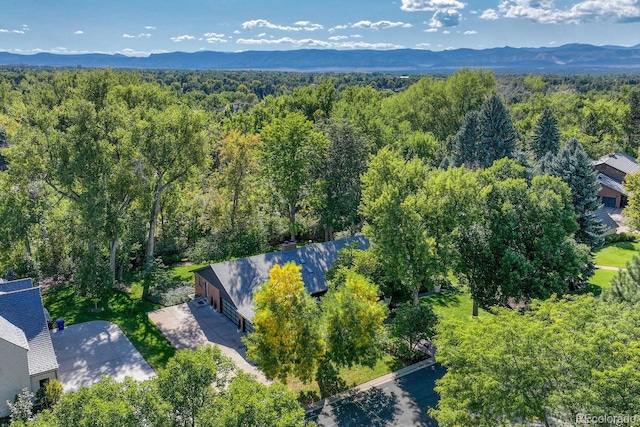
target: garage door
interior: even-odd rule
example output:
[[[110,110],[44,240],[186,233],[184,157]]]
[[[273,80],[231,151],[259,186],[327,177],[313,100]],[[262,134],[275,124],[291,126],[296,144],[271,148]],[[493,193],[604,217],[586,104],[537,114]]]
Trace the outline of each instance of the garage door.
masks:
[[[602,197],[602,201],[604,205],[604,207],[615,208],[616,206],[616,198],[606,197]]]
[[[238,315],[236,310],[234,306],[226,300],[222,299],[222,313],[233,322],[233,324],[237,326],[238,324]]]

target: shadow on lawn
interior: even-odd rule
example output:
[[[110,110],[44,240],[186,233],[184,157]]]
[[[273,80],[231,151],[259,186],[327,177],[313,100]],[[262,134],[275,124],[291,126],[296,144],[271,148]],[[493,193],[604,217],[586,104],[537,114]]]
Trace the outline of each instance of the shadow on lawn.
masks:
[[[629,242],[617,242],[607,246],[612,246],[617,248],[625,250],[636,251],[636,249],[633,243]]]
[[[458,306],[460,303],[460,297],[463,293],[460,289],[454,288],[453,289],[428,296],[427,298],[423,298],[423,300],[434,306],[448,307],[453,306]]]

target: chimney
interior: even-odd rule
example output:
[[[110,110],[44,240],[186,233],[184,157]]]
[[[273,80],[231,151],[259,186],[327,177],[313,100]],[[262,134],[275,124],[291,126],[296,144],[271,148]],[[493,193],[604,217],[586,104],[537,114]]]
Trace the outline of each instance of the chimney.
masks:
[[[292,251],[297,249],[297,246],[296,241],[294,241],[288,242],[290,241],[285,241],[282,245],[282,250],[283,252]]]

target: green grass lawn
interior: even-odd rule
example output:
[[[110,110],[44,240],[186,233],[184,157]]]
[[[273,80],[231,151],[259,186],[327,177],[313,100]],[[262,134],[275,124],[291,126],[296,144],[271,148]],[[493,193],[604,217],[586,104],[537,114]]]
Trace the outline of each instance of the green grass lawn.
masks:
[[[384,357],[378,361],[374,367],[370,368],[358,365],[351,368],[344,368],[339,371],[339,376],[346,384],[347,388],[349,388],[362,384],[407,366],[403,361],[385,353]],[[320,396],[319,386],[315,381],[305,384],[292,376],[287,385],[288,389],[298,395],[301,401],[308,403],[328,396]],[[310,396],[305,398],[301,396]]]
[[[601,265],[625,268],[627,263],[640,251],[640,243],[620,242],[605,246],[596,253],[594,261],[595,265]]]
[[[473,303],[469,293],[461,289],[455,288],[449,291],[427,296],[421,299],[422,303],[427,303],[432,305],[435,313],[441,318],[453,318],[465,322],[472,320],[472,311]],[[479,309],[479,316],[487,315],[486,311]]]
[[[66,285],[47,290],[43,294],[43,302],[53,319],[63,318],[67,325],[75,324],[93,320],[106,320],[117,324],[154,370],[164,367],[167,362],[174,354],[175,350],[170,343],[150,321],[146,313],[160,307],[143,301],[139,298],[122,291],[112,290],[97,305],[101,311],[96,311],[94,301],[79,296],[72,285]]]

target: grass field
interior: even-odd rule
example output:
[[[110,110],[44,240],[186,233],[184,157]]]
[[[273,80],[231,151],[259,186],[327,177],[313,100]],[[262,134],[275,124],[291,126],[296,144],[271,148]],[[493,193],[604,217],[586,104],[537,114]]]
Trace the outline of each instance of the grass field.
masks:
[[[427,303],[432,305],[435,313],[441,318],[453,318],[464,322],[472,320],[472,311],[473,303],[469,293],[454,287],[453,291],[443,292],[425,297],[421,299],[422,303]],[[488,313],[480,308],[479,313],[479,317]]]
[[[627,263],[640,251],[640,243],[622,242],[606,245],[596,253],[594,261],[595,265],[600,265],[625,268]]]

